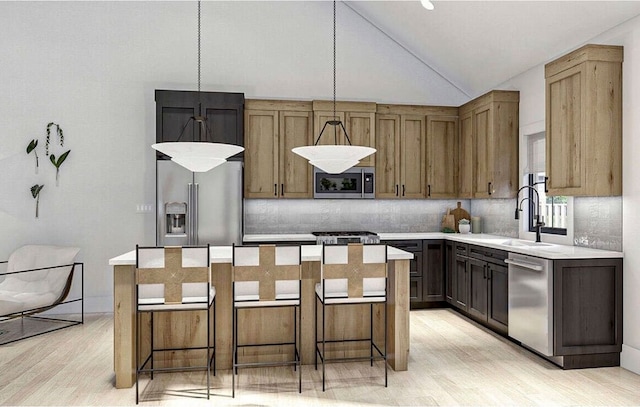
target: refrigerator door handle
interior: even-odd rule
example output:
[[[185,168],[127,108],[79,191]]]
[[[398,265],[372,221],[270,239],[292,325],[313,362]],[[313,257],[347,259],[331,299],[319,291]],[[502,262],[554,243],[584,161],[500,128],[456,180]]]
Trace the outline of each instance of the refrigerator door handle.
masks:
[[[192,205],[193,201],[192,200],[192,195],[193,185],[192,183],[188,183],[187,204],[187,225],[188,229],[187,234],[187,244],[191,244],[192,228],[192,223],[193,225],[192,218],[193,207]]]
[[[199,184],[195,182],[193,190],[193,203],[192,203],[194,210],[192,214],[193,228],[192,240],[191,245],[198,245],[198,204]]]

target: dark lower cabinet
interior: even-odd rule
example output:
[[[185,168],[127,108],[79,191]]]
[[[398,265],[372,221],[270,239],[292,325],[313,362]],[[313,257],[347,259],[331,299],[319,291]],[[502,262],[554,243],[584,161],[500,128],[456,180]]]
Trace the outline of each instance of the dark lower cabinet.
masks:
[[[456,304],[455,303],[454,296],[454,267],[455,259],[454,244],[450,241],[446,241],[444,245],[445,267],[445,298],[446,302],[452,305]]]
[[[410,282],[410,306],[412,307],[419,303],[423,302],[423,240],[395,240],[391,241],[382,241],[381,243],[398,248],[411,253],[415,256],[410,262],[409,272]]]
[[[410,307],[415,308],[425,306],[429,303],[441,302],[445,300],[444,289],[444,283],[445,279],[444,274],[443,252],[444,242],[441,240],[394,240],[390,241],[383,241],[383,243],[411,253],[415,256],[410,262]]]
[[[453,277],[453,304],[455,307],[464,311],[468,311],[469,295],[469,280],[468,271],[469,257],[467,256],[468,250],[468,245],[459,243],[454,244]]]
[[[444,261],[443,252],[444,242],[441,240],[424,240],[423,245],[423,302],[439,302],[445,300],[444,289]]]
[[[489,291],[488,296],[487,323],[497,330],[503,333],[508,333],[508,267],[505,265],[493,264],[489,263],[487,268],[488,284]]]
[[[487,263],[481,260],[471,258],[468,260],[469,294],[468,311],[470,315],[485,321],[487,317],[488,301],[487,267]]]
[[[445,298],[448,303],[484,324],[503,334],[508,333],[508,269],[503,261],[509,253],[499,250],[484,248],[478,246],[453,242],[445,242],[445,262],[446,266],[445,279]]]
[[[580,367],[613,366],[619,365],[622,342],[622,259],[590,259],[586,260],[554,260],[554,285],[554,355],[564,357],[564,368]]]

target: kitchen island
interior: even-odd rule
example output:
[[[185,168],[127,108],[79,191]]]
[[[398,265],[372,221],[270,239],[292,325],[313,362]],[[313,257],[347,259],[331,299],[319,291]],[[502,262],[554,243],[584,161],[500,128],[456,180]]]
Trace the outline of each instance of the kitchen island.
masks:
[[[110,265],[114,267],[114,368],[116,376],[115,384],[117,388],[131,387],[135,382],[135,340],[136,336],[135,293],[135,274],[136,254],[134,250],[108,260]],[[388,362],[390,367],[397,371],[407,370],[409,347],[409,261],[413,258],[413,254],[388,246],[388,281],[387,326],[374,325],[374,335],[383,335],[386,328],[388,343]],[[211,246],[212,283],[216,288],[216,303],[215,322],[217,329],[215,345],[217,369],[230,369],[232,362],[232,338],[231,331],[232,303],[231,299],[232,291],[231,272],[232,250],[231,246]],[[314,330],[314,318],[315,284],[320,282],[320,266],[322,245],[302,245],[301,351],[302,363],[313,364],[315,357]],[[206,336],[206,324],[202,320],[203,313],[194,312],[188,316],[166,312],[158,315],[153,319],[156,330],[156,347],[185,347],[192,343],[204,343]],[[290,332],[282,329],[282,322],[290,317],[286,309],[270,310],[268,317],[263,318],[263,310],[253,310],[246,316],[245,325],[255,327],[242,333],[241,341],[252,341],[256,336],[275,344],[282,337],[290,337]],[[336,325],[346,326],[356,334],[367,331],[369,322],[368,312],[355,312],[351,310],[335,310]],[[171,366],[176,359],[183,363],[186,355],[178,351],[169,353],[157,362]],[[141,354],[145,353],[149,345],[149,335],[142,332]],[[141,329],[148,332],[149,320],[142,318]],[[340,352],[359,352],[355,343],[352,348],[343,348]],[[284,350],[274,349],[273,353],[287,354]]]

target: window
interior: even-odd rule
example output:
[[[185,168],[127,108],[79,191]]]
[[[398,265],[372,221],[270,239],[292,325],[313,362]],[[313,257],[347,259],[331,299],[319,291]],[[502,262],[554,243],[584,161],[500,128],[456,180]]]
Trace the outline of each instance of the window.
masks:
[[[527,147],[528,161],[526,171],[528,175],[524,182],[535,188],[539,195],[539,211],[542,221],[546,224],[541,229],[541,233],[563,235],[567,235],[568,217],[568,199],[564,196],[548,196],[545,189],[546,185],[545,168],[545,134],[542,132],[527,137]],[[530,232],[534,232],[535,228],[534,211],[529,210],[528,223]],[[535,193],[529,188],[529,202],[536,202]]]
[[[541,233],[563,235],[567,235],[567,206],[567,196],[547,196],[545,189],[545,172],[538,172],[534,174],[529,174],[529,185],[533,186],[538,192],[540,200],[540,204],[539,208],[541,219],[545,224],[541,229]],[[529,232],[535,232],[534,225],[535,223],[533,211],[529,211]],[[534,192],[530,189],[529,196],[531,202],[535,202]]]

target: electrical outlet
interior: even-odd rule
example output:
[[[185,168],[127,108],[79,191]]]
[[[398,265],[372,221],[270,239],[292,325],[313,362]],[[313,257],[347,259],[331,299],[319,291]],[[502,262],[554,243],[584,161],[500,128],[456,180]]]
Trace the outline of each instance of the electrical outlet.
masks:
[[[136,213],[142,214],[151,213],[153,212],[153,205],[151,204],[137,204],[136,207]]]

